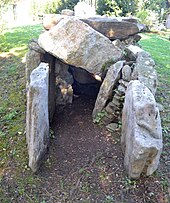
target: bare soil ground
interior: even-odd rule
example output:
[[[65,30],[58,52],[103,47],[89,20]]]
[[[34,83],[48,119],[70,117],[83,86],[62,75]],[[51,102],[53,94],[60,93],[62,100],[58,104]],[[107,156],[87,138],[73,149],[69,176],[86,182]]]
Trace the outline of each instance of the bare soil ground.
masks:
[[[93,123],[91,115],[94,104],[94,101],[84,97],[79,97],[74,100],[73,104],[63,109],[59,109],[56,113],[52,128],[54,131],[53,139],[51,139],[51,144],[48,155],[47,160],[43,165],[38,176],[41,180],[41,193],[45,196],[46,202],[52,203],[53,202],[90,202],[102,203],[107,202],[122,202],[134,203],[132,202],[142,203],[146,202],[150,203],[154,202],[167,203],[168,201],[168,196],[163,191],[163,186],[161,183],[161,173],[159,177],[159,172],[151,177],[143,177],[139,180],[130,180],[126,175],[123,164],[123,156],[120,144],[120,128],[114,134],[109,132],[103,127],[98,126]]]

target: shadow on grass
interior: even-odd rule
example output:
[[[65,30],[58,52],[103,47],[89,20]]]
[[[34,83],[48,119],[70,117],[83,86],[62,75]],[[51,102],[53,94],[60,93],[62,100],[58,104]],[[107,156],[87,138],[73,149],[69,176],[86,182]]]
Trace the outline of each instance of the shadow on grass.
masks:
[[[20,47],[18,48],[20,48],[24,46],[26,47],[28,43],[28,41],[32,39],[33,38],[37,38],[39,35],[43,30],[43,29],[42,25],[29,25],[31,26],[26,26],[18,27],[6,30],[5,33],[0,35],[0,52],[9,52],[10,50],[11,49]]]

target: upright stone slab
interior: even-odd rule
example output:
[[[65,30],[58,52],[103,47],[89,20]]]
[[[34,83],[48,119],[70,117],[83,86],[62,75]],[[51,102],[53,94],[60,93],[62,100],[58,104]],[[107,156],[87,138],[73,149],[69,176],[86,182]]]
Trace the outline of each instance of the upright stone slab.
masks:
[[[161,122],[158,108],[156,107],[156,103],[153,95],[147,87],[138,80],[134,80],[129,83],[126,93],[125,100],[122,117],[122,133],[121,142],[123,150],[125,155],[124,160],[124,164],[128,174],[130,178],[139,178],[143,171],[146,175],[150,175],[157,169],[159,162],[160,156],[162,149],[162,135]]]
[[[56,101],[56,83],[55,68],[55,64],[56,58],[50,54],[49,53],[45,53],[43,56],[42,62],[47,63],[48,63],[49,67],[49,91],[48,98],[49,96],[48,106],[49,114],[49,118],[50,124],[53,120],[54,114],[55,113]]]
[[[113,45],[109,39],[93,29],[85,23],[81,21],[74,17],[66,18],[59,21],[59,23],[48,31],[47,31],[40,35],[38,41],[40,46],[48,52],[60,59],[66,63],[74,66],[83,68],[90,72],[94,74],[100,74],[102,71],[103,64],[111,60],[117,61],[123,57],[121,50]]]
[[[95,105],[92,116],[95,118],[97,114],[103,110],[105,106],[107,101],[110,97],[111,100],[113,88],[116,83],[120,78],[121,70],[123,66],[124,61],[119,61],[110,67],[103,82],[101,86],[96,100]]]
[[[31,169],[35,172],[37,171],[41,163],[43,157],[46,152],[49,140],[49,124],[48,103],[48,91],[49,69],[48,64],[44,63],[41,63],[37,68],[33,70],[30,76],[30,82],[28,91],[27,96],[27,106],[26,127],[26,135],[28,147],[29,161],[29,165]]]
[[[29,42],[28,46],[29,50],[27,54],[26,55],[26,87],[28,88],[30,81],[30,75],[33,70],[39,65],[43,56],[44,53],[45,55],[45,51],[40,47],[39,48],[38,41],[37,39],[33,39]]]
[[[155,69],[155,63],[153,59],[151,58],[150,54],[144,51],[142,52],[138,52],[138,54],[135,67],[133,72],[132,77],[133,79],[137,79],[149,88],[153,95],[155,95],[157,86],[157,73]]]

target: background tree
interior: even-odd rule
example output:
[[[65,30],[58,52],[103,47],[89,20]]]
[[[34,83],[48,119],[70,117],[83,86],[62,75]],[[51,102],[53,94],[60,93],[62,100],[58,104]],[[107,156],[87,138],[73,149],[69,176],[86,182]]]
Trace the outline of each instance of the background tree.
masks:
[[[74,10],[74,6],[80,1],[78,0],[60,0],[59,4],[56,10],[58,14],[59,12],[60,14],[61,10],[65,9],[69,9]]]
[[[122,8],[121,10],[119,6],[118,6],[116,1],[108,0],[98,0],[97,3],[97,13],[100,15],[105,15],[105,14],[109,15],[113,15],[118,16],[120,12],[121,14],[122,10]]]
[[[125,16],[129,14],[135,14],[137,8],[138,2],[137,0],[125,0],[127,1],[121,0],[98,0],[97,5],[97,13],[101,15],[108,14],[118,16]]]

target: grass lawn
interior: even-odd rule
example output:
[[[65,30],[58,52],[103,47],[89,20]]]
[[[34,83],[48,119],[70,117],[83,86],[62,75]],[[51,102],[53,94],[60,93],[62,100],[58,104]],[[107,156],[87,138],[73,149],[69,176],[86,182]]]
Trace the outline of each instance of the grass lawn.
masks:
[[[28,159],[25,135],[25,113],[26,109],[25,88],[25,55],[28,50],[27,47],[28,41],[39,36],[42,30],[42,25],[34,25],[14,28],[5,31],[0,36],[0,202],[5,203],[16,202],[47,203],[51,192],[41,193],[42,179],[39,175],[33,175],[28,166]],[[169,184],[170,178],[170,162],[169,158],[170,144],[170,66],[170,42],[168,38],[170,34],[168,32],[163,35],[153,34],[142,34],[143,39],[139,42],[145,50],[151,53],[152,56],[156,63],[156,69],[158,73],[159,85],[156,97],[157,101],[164,106],[164,111],[161,113],[164,139],[164,148],[161,158],[160,169],[150,178],[153,180],[158,182],[161,196],[160,199],[160,203],[168,203],[167,195],[170,190]],[[123,183],[125,188],[127,191],[132,190],[135,196],[135,190],[138,184],[140,188],[140,181],[132,181],[126,178]],[[106,194],[106,198],[103,202],[108,203],[113,202],[112,197],[108,194]],[[61,181],[60,184],[63,196],[67,193]],[[150,202],[154,202],[154,193],[150,194]],[[82,193],[89,193],[89,190],[83,190]],[[165,201],[162,200],[164,197]]]

